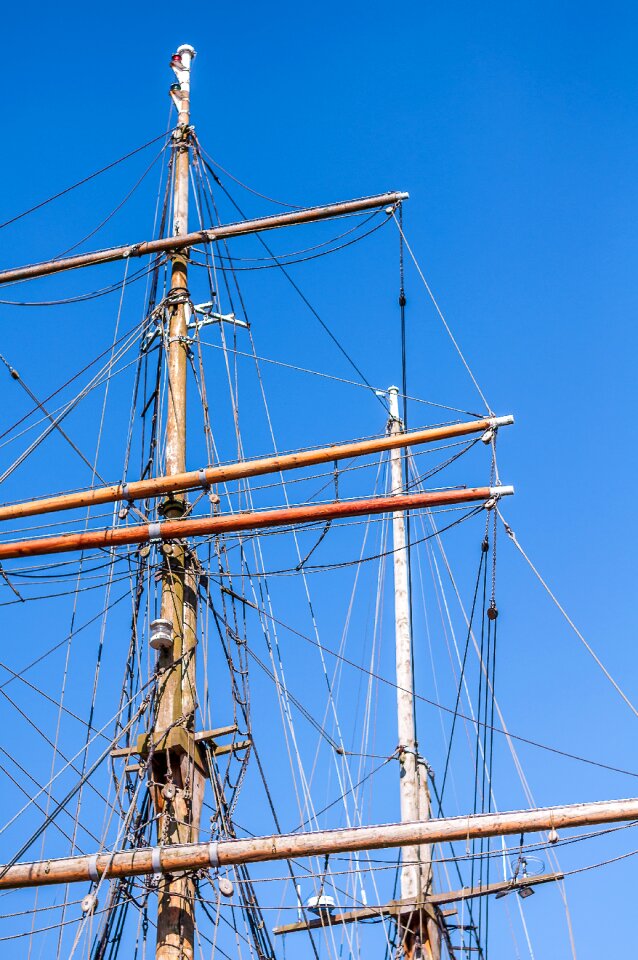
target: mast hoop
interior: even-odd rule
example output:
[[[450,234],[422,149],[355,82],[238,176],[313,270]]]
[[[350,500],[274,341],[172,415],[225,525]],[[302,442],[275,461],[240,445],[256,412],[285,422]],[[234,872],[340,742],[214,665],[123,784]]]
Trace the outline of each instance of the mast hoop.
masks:
[[[219,845],[217,841],[211,841],[208,846],[208,850],[209,862],[211,868],[218,868],[220,864],[219,857]]]
[[[161,529],[162,521],[155,521],[148,524],[148,539],[150,543],[156,543],[161,541]]]
[[[154,846],[151,851],[151,862],[153,874],[156,876],[162,875],[161,858],[161,853],[162,851],[160,846]]]
[[[97,867],[98,854],[97,853],[89,857],[88,864],[88,872],[90,880],[94,882],[98,882],[100,878],[100,874]]]

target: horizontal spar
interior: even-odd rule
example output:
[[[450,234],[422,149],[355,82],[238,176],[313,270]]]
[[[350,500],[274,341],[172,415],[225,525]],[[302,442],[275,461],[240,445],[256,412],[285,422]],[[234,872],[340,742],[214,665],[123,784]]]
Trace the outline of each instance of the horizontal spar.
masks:
[[[0,869],[0,889],[91,881],[101,877],[116,878],[260,862],[454,841],[627,821],[638,819],[638,799],[633,798],[500,813],[472,815],[407,823],[398,823],[297,834],[279,835],[138,849],[10,865]]]
[[[70,257],[15,268],[0,272],[0,284],[35,278],[93,265],[188,248],[199,243],[206,243],[270,230],[282,227],[320,221],[387,206],[394,206],[409,197],[405,192],[389,192],[383,194],[310,208],[306,209],[223,225],[178,236],[168,237],[100,250]]]
[[[514,423],[514,416],[508,415],[448,425],[370,439],[333,445],[326,447],[206,468],[174,475],[99,487],[88,490],[0,506],[0,521],[19,518],[125,500],[130,501],[140,500],[236,480],[347,459],[401,447],[406,447],[469,435]]]
[[[347,924],[359,921],[387,916],[397,917],[414,915],[421,905],[416,901],[407,901],[395,900],[384,906],[357,908],[339,913],[326,913],[315,919],[296,922],[273,928],[273,934],[280,935],[299,931],[319,929],[329,926]],[[478,886],[427,894],[422,901],[430,906],[442,906],[475,898],[507,893],[564,879],[564,873],[550,873],[515,879],[504,880]]]
[[[213,535],[283,526],[420,508],[476,502],[513,494],[513,487],[509,486],[477,487],[435,492],[309,505],[267,511],[247,512],[221,516],[205,517],[183,520],[168,520],[139,525],[14,542],[0,545],[0,560],[144,543],[151,541],[168,541],[192,536]]]

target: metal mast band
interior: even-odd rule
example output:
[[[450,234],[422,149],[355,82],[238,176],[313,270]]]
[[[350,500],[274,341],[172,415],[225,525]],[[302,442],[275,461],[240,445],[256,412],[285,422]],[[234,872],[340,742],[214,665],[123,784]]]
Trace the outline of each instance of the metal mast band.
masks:
[[[158,876],[162,874],[161,861],[161,847],[156,846],[151,849],[151,857],[152,871],[155,876]]]
[[[209,861],[210,867],[215,868],[219,867],[219,856],[218,841],[211,841],[208,846]]]

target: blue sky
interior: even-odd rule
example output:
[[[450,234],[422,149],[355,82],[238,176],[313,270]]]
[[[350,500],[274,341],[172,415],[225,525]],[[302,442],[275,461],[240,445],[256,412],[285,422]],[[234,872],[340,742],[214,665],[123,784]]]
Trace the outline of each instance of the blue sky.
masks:
[[[517,497],[503,509],[527,551],[631,699],[638,699],[635,615],[636,523],[631,496],[636,469],[635,408],[638,93],[635,7],[629,3],[387,4],[349,3],[214,6],[195,2],[177,14],[172,4],[88,6],[13,5],[5,11],[5,147],[0,158],[5,190],[0,219],[10,217],[167,129],[170,52],[182,41],[194,44],[193,119],[202,144],[221,165],[266,195],[300,205],[393,189],[410,191],[404,214],[406,234],[492,408],[517,417],[499,446],[503,479],[516,485]],[[515,732],[626,768],[638,770],[632,714],[616,697],[502,536],[498,603],[503,612],[498,685],[505,715]],[[371,382],[382,387],[400,378],[397,296],[397,242],[390,225],[354,252],[297,268],[295,276]],[[115,306],[97,300],[94,306],[23,312],[1,305],[2,351],[37,392],[45,393],[111,341]],[[382,431],[384,411],[366,395],[280,374],[270,380],[276,429],[287,447]],[[36,215],[0,232],[2,263],[19,263],[55,255],[91,229],[129,189],[150,158],[145,155]],[[346,377],[353,373],[280,279],[246,278],[256,344],[262,354]],[[481,404],[447,340],[414,270],[407,265],[409,386],[412,394],[478,412]],[[627,944],[632,861],[575,879],[570,889],[579,958],[586,960]],[[634,780],[550,760],[529,750],[523,756],[539,804],[635,794]],[[143,239],[151,227],[156,184],[150,176],[143,189],[89,246]],[[539,956],[567,956],[564,920],[544,892],[526,905]],[[70,487],[77,465],[60,453],[64,477],[23,474],[7,496]],[[512,771],[503,752],[495,770],[503,808],[525,802],[510,786]],[[8,608],[8,631],[38,628],[40,608],[27,615]],[[261,420],[247,425],[249,453],[262,453],[269,444]],[[0,381],[7,424],[21,403],[9,378]],[[73,291],[93,289],[119,272],[71,280]],[[271,211],[269,205],[235,190],[249,216]],[[594,894],[598,911],[614,910],[614,928],[589,922]],[[34,298],[64,295],[66,279],[34,288]],[[74,429],[88,445],[99,409]],[[437,420],[437,412],[414,405],[412,425]],[[497,929],[492,956],[510,956],[505,935]],[[297,240],[276,238],[275,250],[296,249]],[[121,461],[107,454],[104,465],[116,476]],[[127,410],[124,391],[113,399],[122,418]],[[113,450],[121,440],[117,426],[107,436]],[[425,711],[418,721],[425,730],[434,718]],[[328,605],[330,588],[317,587],[322,602]],[[632,849],[631,830],[617,848]]]

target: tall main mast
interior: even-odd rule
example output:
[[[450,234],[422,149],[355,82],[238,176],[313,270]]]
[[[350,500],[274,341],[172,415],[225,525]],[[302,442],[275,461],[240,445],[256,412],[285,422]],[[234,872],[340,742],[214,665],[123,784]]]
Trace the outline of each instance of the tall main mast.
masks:
[[[151,790],[158,821],[158,843],[165,844],[197,842],[204,783],[204,775],[194,737],[195,715],[196,588],[193,558],[182,540],[175,540],[163,555],[161,574],[161,621],[153,625],[151,641],[158,648],[159,688],[154,728],[148,746],[152,761],[150,766]],[[167,406],[165,440],[165,470],[167,477],[183,473],[186,465],[186,407],[188,270],[188,251],[184,249],[171,252],[171,284],[165,307],[168,316],[167,345]],[[195,885],[191,873],[162,876],[159,883],[156,960],[192,960],[194,948]],[[182,236],[188,233],[190,125],[190,73],[195,51],[190,45],[181,45],[171,59],[171,66],[178,80],[171,92],[178,107],[178,124],[173,133],[174,163],[173,236]],[[179,520],[184,516],[186,502],[184,494],[180,492],[167,496],[160,510],[166,519]]]

